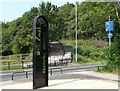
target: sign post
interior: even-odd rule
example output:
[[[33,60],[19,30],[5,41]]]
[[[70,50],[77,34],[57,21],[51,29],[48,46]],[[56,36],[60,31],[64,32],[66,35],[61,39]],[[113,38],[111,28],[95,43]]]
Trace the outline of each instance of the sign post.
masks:
[[[108,34],[109,42],[109,46],[111,46],[111,39],[113,35],[112,35],[111,31],[113,31],[113,21],[110,21],[110,15],[109,18],[109,22],[107,22],[105,23],[106,27],[106,31],[110,32]]]
[[[113,35],[111,35],[113,34],[109,32],[108,34],[109,42],[109,47],[111,44],[111,39]]]

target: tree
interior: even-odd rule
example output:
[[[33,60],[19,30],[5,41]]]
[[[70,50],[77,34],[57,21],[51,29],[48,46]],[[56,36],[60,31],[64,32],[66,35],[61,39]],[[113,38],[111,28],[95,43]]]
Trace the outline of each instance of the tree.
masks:
[[[119,2],[115,4],[116,11],[116,15],[118,20],[116,22],[116,28],[115,26],[116,30],[114,33],[114,42],[110,48],[110,54],[109,52],[110,57],[109,55],[109,60],[107,64],[108,65],[116,66],[119,67],[120,65],[120,55],[119,57],[120,51],[120,44],[119,46],[120,40],[120,30],[119,32],[120,26],[120,19],[119,21],[120,17],[120,2]],[[113,68],[112,70],[114,70]]]
[[[13,53],[24,53],[32,51],[32,38],[33,24],[33,20],[36,15],[38,15],[38,9],[36,7],[32,7],[30,11],[24,13],[22,17],[17,18],[16,20],[9,22],[3,25],[2,35],[3,35],[2,41],[3,49],[3,54],[7,55]]]
[[[13,21],[5,23],[2,23],[3,30],[2,31],[3,38],[2,39],[3,51],[5,54],[8,53],[22,53],[31,52],[32,50],[32,37],[33,25],[33,21],[34,17],[38,15],[42,15],[46,17],[48,21],[49,25],[49,35],[50,41],[58,41],[61,39],[75,39],[75,5],[70,3],[66,3],[66,4],[60,7],[56,7],[58,6],[51,4],[50,2],[44,3],[46,2],[42,2],[38,7],[33,7],[28,11],[23,14],[22,17],[20,17]],[[96,2],[89,3],[87,2],[83,2],[81,3],[77,3],[78,13],[78,39],[83,38],[81,39],[98,38],[107,38],[107,33],[105,30],[105,22],[108,21],[108,17],[110,14],[112,20],[114,21],[114,29],[113,33],[114,37],[113,37],[112,41],[115,41],[120,38],[116,36],[119,36],[118,32],[119,22],[118,23],[119,17],[119,13],[120,13],[116,5],[118,4],[114,3],[108,3],[102,2],[104,3]]]
[[[64,32],[65,28],[64,30],[64,24],[63,19],[59,17],[58,13],[58,9],[56,5],[54,5],[49,2],[45,3],[46,2],[41,2],[43,3],[39,4],[38,11],[39,9],[39,15],[42,15],[46,17],[48,21],[49,25],[49,35],[50,41],[54,41],[59,40],[62,36]]]
[[[113,20],[116,24],[117,18],[114,14],[115,12],[115,7],[114,3],[97,2],[91,2],[93,3],[85,2],[83,3],[78,5],[78,28],[79,36],[82,36],[88,38],[102,38],[106,37],[106,33],[107,34],[105,30],[105,22],[108,21],[109,14],[111,16],[111,20]]]
[[[68,1],[67,4],[63,5],[64,6],[59,7],[58,13],[59,17],[63,20],[65,29],[64,33],[63,37],[64,35],[65,39],[74,39],[75,29],[75,8],[74,4],[70,4]]]

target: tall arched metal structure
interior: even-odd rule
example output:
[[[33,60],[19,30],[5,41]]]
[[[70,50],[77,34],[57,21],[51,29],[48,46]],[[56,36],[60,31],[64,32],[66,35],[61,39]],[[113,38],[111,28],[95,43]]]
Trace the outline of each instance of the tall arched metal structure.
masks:
[[[41,87],[48,86],[48,47],[49,43],[48,32],[48,23],[47,19],[43,16],[37,16],[34,18],[33,31],[33,89],[36,89]]]

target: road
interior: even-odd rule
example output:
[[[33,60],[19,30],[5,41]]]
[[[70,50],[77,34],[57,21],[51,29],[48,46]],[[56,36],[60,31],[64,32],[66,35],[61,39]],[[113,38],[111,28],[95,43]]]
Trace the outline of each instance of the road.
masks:
[[[62,68],[62,72],[63,70],[62,74],[61,74],[59,69],[57,69],[53,70],[53,74],[52,72],[53,76],[50,75],[50,71],[49,74],[49,79],[56,79],[61,78],[59,79],[66,78],[92,78],[90,79],[94,78],[95,78],[95,77],[80,75],[78,75],[74,76],[76,75],[67,76],[66,73],[68,73],[78,71],[91,71],[92,70],[97,66],[101,64],[95,65],[97,64],[90,64],[88,65],[74,66],[63,66]],[[4,71],[0,73],[0,75],[2,79],[3,80],[0,80],[1,81],[11,81],[12,79],[12,75],[14,72],[23,71],[21,70],[16,70],[12,71],[13,70],[9,71]],[[25,72],[21,73],[14,74],[14,80],[21,79],[26,79],[25,76],[26,76]],[[32,69],[27,69],[28,72],[29,70],[28,74],[28,78],[32,78]],[[63,73],[64,75],[65,76],[62,75]]]
[[[59,89],[63,88],[70,89],[96,89],[94,88],[99,89],[118,89],[118,81],[116,80],[118,77],[117,75],[111,74],[107,74],[91,71],[98,65],[84,65],[80,66],[67,66],[62,67],[63,72],[61,73],[59,69],[54,70],[52,75],[51,76],[49,71],[49,82],[48,80],[49,86],[47,87],[42,88],[44,89]],[[5,71],[1,73],[0,74],[2,76],[2,80],[0,82],[2,85],[2,89],[32,89],[33,85],[32,72],[32,69],[28,69],[31,70],[29,73],[28,71],[28,78],[25,78],[25,73],[15,74],[13,82],[11,79],[12,78],[11,76],[13,72],[18,72],[16,71]],[[96,83],[98,84],[95,84]]]

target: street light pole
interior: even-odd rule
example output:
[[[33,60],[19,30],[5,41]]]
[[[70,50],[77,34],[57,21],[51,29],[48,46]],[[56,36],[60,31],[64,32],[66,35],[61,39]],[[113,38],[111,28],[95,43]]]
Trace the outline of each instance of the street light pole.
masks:
[[[77,3],[76,1],[75,11],[76,21],[75,19],[76,27],[76,35],[75,33],[76,41],[76,47],[75,45],[76,53],[76,63],[77,61]]]

